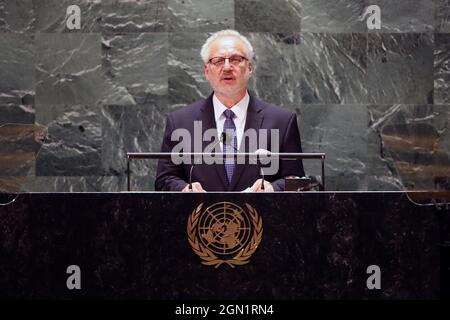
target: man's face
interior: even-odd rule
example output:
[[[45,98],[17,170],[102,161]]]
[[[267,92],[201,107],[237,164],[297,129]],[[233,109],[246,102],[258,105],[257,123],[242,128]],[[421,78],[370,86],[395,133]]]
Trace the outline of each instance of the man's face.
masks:
[[[207,63],[204,68],[206,78],[209,82],[216,94],[231,97],[244,94],[247,89],[248,82],[252,74],[252,66],[250,62],[245,59],[238,63],[233,58],[243,57],[247,58],[244,50],[245,46],[239,38],[230,36],[217,38],[211,45],[208,59],[219,57],[226,58],[232,58],[232,60],[226,59],[223,64],[217,66],[212,63]]]

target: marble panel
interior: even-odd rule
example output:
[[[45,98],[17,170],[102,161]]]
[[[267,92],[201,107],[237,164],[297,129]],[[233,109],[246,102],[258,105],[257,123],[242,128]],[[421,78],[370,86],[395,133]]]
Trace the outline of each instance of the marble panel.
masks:
[[[117,34],[117,33],[144,32],[162,32],[167,31],[168,23],[168,9],[167,0],[102,0],[102,28],[103,32]]]
[[[101,43],[101,38],[100,34],[78,34],[74,33],[58,34],[42,33],[36,35],[36,103],[44,105],[49,104],[69,105],[86,104],[93,106],[104,97],[105,86],[105,82],[102,76]]]
[[[210,0],[206,1],[202,0],[168,0],[169,24],[169,32],[212,32],[227,29],[234,29],[234,0]]]
[[[90,106],[86,105],[63,106],[57,105],[41,105],[38,112],[41,114],[47,114],[56,115],[55,119],[47,124],[48,131],[45,137],[44,143],[37,156],[36,165],[36,176],[92,176],[101,175],[101,149],[102,141],[100,119],[98,112]],[[47,121],[50,117],[43,116]]]
[[[331,191],[343,190],[356,191],[367,190],[368,151],[368,109],[363,105],[302,105],[298,112],[299,125],[301,134],[303,152],[322,152],[326,154],[325,163],[326,190]],[[304,160],[305,173],[309,176],[319,177],[321,173],[321,162],[317,160]]]
[[[235,0],[235,26],[236,30],[246,32],[259,32],[284,33],[301,32],[301,18],[302,9],[300,0]]]
[[[33,46],[33,36],[25,34],[0,33],[0,68],[1,72],[0,81],[0,104],[14,104],[21,105],[23,104],[30,105],[34,104],[35,91],[34,84],[34,56],[35,52]]]
[[[428,104],[433,103],[433,44],[432,35],[428,34],[409,34],[369,34],[368,39],[367,78],[366,87],[368,91],[367,100],[375,104],[390,104],[394,103],[405,104]]]
[[[433,0],[435,9],[434,14],[434,31],[436,32],[449,33],[450,31],[450,0]]]
[[[319,33],[323,32],[332,33],[341,33],[366,32],[366,23],[360,19],[366,6],[365,4],[365,0],[336,0],[332,1],[324,0],[300,0],[302,12],[301,28],[303,32],[308,32]]]
[[[434,47],[434,104],[450,104],[450,34],[448,33],[446,34],[435,34],[434,37],[435,44]]]
[[[364,35],[355,33],[351,34],[302,33],[302,39],[298,59],[302,67],[301,84],[302,94],[302,102],[308,104],[320,104],[327,103],[334,104],[338,103],[347,104],[357,104],[366,103],[368,99],[366,83],[367,75],[367,40]]]

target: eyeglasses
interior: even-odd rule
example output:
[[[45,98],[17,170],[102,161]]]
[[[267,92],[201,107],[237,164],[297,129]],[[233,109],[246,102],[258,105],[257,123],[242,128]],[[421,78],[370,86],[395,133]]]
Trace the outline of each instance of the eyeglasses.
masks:
[[[225,60],[227,60],[228,58],[229,63],[234,66],[238,66],[244,61],[248,60],[248,59],[242,56],[236,55],[226,58],[224,57],[215,57],[211,58],[208,62],[216,67],[221,67],[225,64]]]

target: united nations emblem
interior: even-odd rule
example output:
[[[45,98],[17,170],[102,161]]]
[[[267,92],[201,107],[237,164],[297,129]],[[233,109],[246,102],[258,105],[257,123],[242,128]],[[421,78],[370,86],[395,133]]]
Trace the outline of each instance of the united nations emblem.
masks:
[[[195,253],[203,260],[201,264],[218,267],[223,264],[226,264],[233,268],[237,265],[243,265],[248,263],[251,256],[256,250],[262,239],[263,231],[262,220],[255,209],[245,202],[246,210],[231,202],[218,202],[202,210],[204,203],[195,208],[189,217],[187,227],[188,240]]]

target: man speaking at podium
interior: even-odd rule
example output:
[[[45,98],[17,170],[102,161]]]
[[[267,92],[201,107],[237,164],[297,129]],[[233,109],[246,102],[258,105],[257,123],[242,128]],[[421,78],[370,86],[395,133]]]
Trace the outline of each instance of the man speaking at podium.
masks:
[[[186,140],[184,151],[191,151],[194,145],[200,145],[204,148],[194,152],[205,152],[211,141],[204,141],[203,136],[195,136],[200,122],[202,133],[212,129],[216,137],[216,146],[220,146],[223,153],[254,152],[245,143],[246,132],[253,130],[258,137],[262,132],[277,131],[276,139],[270,136],[263,149],[274,152],[302,152],[296,114],[257,99],[248,93],[247,87],[253,71],[253,49],[248,39],[233,30],[224,30],[215,33],[207,39],[201,50],[201,56],[204,62],[204,73],[214,92],[207,98],[184,107],[169,114],[166,120],[166,127],[161,152],[173,152],[178,143],[173,134],[176,129],[183,129],[195,138]],[[263,168],[250,160],[242,163],[233,159],[214,164],[196,163],[186,163],[176,164],[170,159],[163,159],[158,162],[157,176],[155,182],[155,191],[192,191],[196,192],[213,191],[283,191],[285,184],[284,178],[288,176],[304,177],[304,172],[301,160],[279,160],[276,172],[266,175]]]

